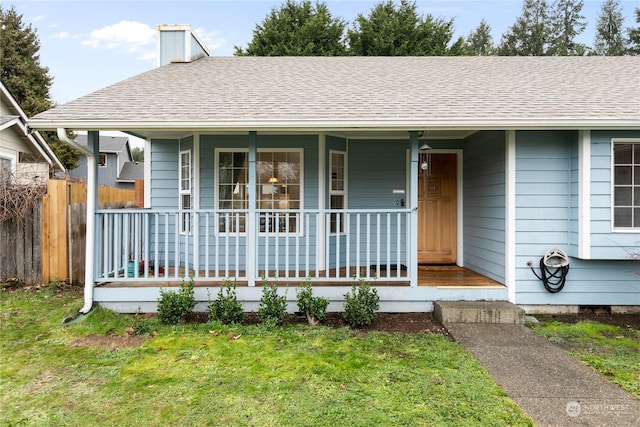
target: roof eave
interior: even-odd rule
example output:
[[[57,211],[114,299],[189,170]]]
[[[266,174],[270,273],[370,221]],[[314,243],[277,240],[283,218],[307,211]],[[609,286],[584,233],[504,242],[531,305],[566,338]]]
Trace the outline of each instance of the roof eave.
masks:
[[[29,126],[35,129],[50,129],[64,128],[74,130],[117,130],[146,131],[157,130],[230,131],[246,130],[263,131],[308,131],[312,130],[320,132],[340,130],[363,131],[372,130],[381,131],[438,130],[497,130],[590,129],[640,129],[640,118],[622,119],[594,118],[580,119],[565,118],[507,119],[462,119],[407,120],[397,119],[327,120],[236,120],[214,121],[133,121],[111,120],[53,120],[35,119],[29,120]]]

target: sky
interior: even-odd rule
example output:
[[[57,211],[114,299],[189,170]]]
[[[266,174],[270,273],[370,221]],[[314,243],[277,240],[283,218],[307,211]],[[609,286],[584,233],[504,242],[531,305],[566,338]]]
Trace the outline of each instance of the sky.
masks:
[[[144,1],[140,0],[118,1],[64,1],[2,0],[2,7],[5,11],[13,6],[22,17],[24,24],[32,26],[40,40],[40,64],[48,68],[53,80],[51,91],[52,101],[62,104],[132,76],[148,71],[156,66],[157,24],[190,24],[208,47],[213,56],[232,56],[235,45],[245,47],[250,41],[257,24],[261,23],[273,8],[279,8],[283,1],[259,0]],[[437,18],[453,19],[456,35],[466,37],[484,18],[491,27],[494,42],[498,42],[501,36],[521,14],[522,0],[444,0],[434,1],[416,0],[419,15],[431,15]],[[324,0],[333,16],[340,17],[351,25],[358,14],[368,15],[370,10],[381,1],[357,0]],[[589,25],[578,41],[591,45],[602,0],[585,0],[583,11]],[[640,0],[620,0],[626,28],[633,25],[633,10],[640,5]]]

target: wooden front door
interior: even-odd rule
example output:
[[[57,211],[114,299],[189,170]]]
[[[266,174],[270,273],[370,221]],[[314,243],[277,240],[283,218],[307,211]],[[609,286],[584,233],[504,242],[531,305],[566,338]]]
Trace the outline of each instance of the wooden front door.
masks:
[[[456,154],[430,154],[429,169],[419,174],[418,189],[418,263],[423,264],[456,264],[457,234],[457,163]]]

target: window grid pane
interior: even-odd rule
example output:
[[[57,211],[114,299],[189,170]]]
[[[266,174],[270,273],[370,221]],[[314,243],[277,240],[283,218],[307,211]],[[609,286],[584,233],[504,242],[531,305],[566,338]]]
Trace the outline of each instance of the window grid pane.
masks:
[[[613,199],[614,215],[613,219],[615,228],[640,228],[640,143],[616,143],[614,147]]]
[[[258,151],[256,165],[257,186],[256,191],[257,209],[266,210],[297,210],[301,208],[302,193],[301,186],[301,153],[297,151],[288,152],[284,151]],[[218,167],[218,208],[223,209],[248,209],[248,152],[220,152]],[[270,212],[261,214],[259,228],[260,232],[294,232],[298,230],[297,216],[295,212]],[[229,219],[229,232],[245,231],[245,219],[243,213],[240,221],[236,221],[235,216]],[[219,228],[221,232],[227,232],[226,215],[222,215]]]
[[[219,152],[218,177],[218,207],[225,210],[229,209],[248,209],[248,193],[247,189],[248,175],[248,152]],[[219,228],[219,232],[245,232],[245,214],[240,212],[238,219],[234,213],[221,213]]]
[[[335,210],[343,210],[346,206],[345,189],[346,191],[345,178],[345,152],[331,152],[330,157],[330,209]],[[339,231],[342,235],[345,231],[346,217],[343,213],[330,213],[330,233],[334,234]]]

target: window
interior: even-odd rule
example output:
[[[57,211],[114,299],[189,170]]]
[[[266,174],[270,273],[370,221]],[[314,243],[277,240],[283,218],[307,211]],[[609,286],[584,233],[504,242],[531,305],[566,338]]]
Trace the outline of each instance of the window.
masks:
[[[248,178],[248,152],[224,152],[220,151],[218,155],[218,207],[222,210],[244,210],[248,208],[248,194],[247,190]],[[222,213],[219,228],[219,232],[245,232],[245,214],[235,215],[228,213]]]
[[[613,214],[614,218],[613,223],[614,228],[619,229],[635,229],[640,228],[640,141],[636,142],[614,143],[613,148]]]
[[[180,151],[179,174],[179,209],[181,210],[180,221],[180,232],[184,233],[191,230],[191,216],[189,211],[191,208],[191,151]]]
[[[13,163],[11,158],[0,157],[0,182],[2,185],[6,185],[12,180],[13,172]]]
[[[302,162],[302,150],[272,150],[259,150],[257,154],[256,169],[257,189],[256,187],[257,208],[260,212],[259,231],[264,232],[297,232],[299,226],[297,216],[289,212],[301,209],[302,205],[302,184],[301,180]],[[218,208],[222,210],[244,210],[249,208],[248,191],[248,151],[225,151],[221,150],[217,152],[218,175],[217,192]],[[245,232],[245,214],[228,216],[223,213],[221,219],[219,228],[220,232]]]
[[[102,167],[106,167],[107,165],[107,157],[106,153],[99,153],[98,162],[98,166]]]
[[[260,231],[297,232],[298,224],[297,216],[293,213],[280,211],[293,211],[301,209],[301,150],[295,151],[277,151],[259,151],[257,155],[256,171],[258,188],[257,194],[258,204],[257,208],[262,211],[260,215]],[[263,212],[269,210],[274,212]]]
[[[345,185],[346,181],[345,164],[346,152],[330,151],[330,170],[331,174],[330,189],[330,210],[342,210],[346,208],[345,200],[346,194],[346,189]],[[341,234],[345,233],[345,217],[344,213],[332,213],[330,216],[330,232],[334,234],[339,231]]]

